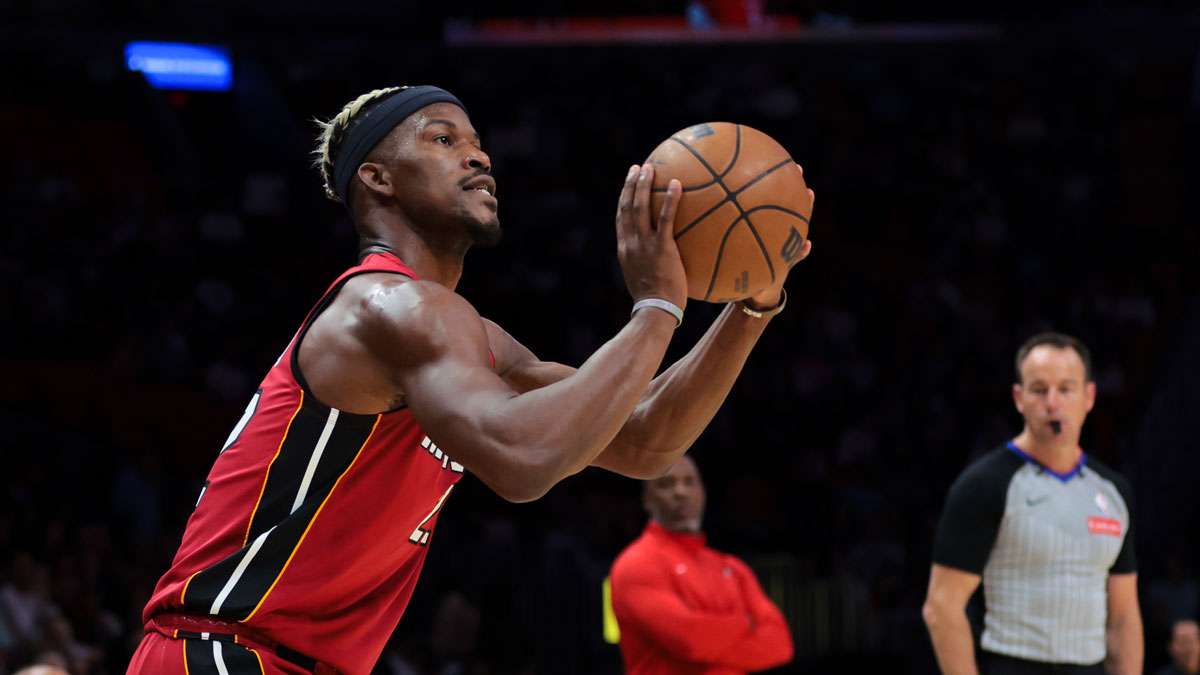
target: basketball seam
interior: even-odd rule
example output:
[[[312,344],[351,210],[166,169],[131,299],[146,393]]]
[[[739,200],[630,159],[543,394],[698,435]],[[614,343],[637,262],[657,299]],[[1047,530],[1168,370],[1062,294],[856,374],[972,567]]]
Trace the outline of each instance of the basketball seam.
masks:
[[[732,195],[734,203],[742,213],[747,225],[758,244],[771,273],[771,282],[774,283],[776,275],[770,254],[767,250],[763,240],[750,217],[750,213],[761,209],[757,207],[747,210],[743,209],[736,197],[761,179],[793,161],[789,155],[785,160],[761,173],[741,187],[737,192]],[[779,210],[788,211],[780,207]],[[714,269],[714,282],[716,274]]]
[[[727,202],[736,201],[736,196],[769,174],[793,161],[790,156],[778,164],[769,168],[744,185],[735,192],[729,190],[724,186],[723,182],[718,179],[704,185],[704,188],[718,183],[726,191],[726,196],[720,201],[674,235],[676,240]],[[753,209],[743,212],[748,214],[763,207],[754,207]],[[804,217],[797,213],[789,211],[794,214],[808,222]]]
[[[723,256],[723,251],[729,237],[740,221],[744,220],[760,249],[768,266],[771,276],[771,284],[776,280],[776,272],[764,242],[749,216],[755,211],[773,208],[796,216],[807,223],[808,219],[797,213],[788,209],[771,205],[758,206],[748,210],[742,207],[736,197],[757,182],[782,167],[794,161],[789,157],[760,173],[736,191],[730,190],[724,183],[723,179],[735,166],[740,155],[741,125],[735,125],[735,151],[728,167],[719,175],[702,155],[687,143],[677,137],[670,137],[690,152],[713,177],[713,181],[685,189],[685,191],[700,189],[718,184],[725,193],[725,197],[674,235],[675,240],[679,238],[726,203],[732,203],[741,215],[736,218],[724,234],[714,262],[709,285],[704,298],[705,302],[710,299]]]
[[[738,208],[739,212],[743,211],[737,202],[736,197],[723,181],[724,176],[735,166],[740,156],[741,125],[735,125],[735,149],[730,163],[725,172],[718,176],[710,167],[709,169],[714,175],[716,182],[726,193],[728,199]],[[727,230],[717,253],[710,279],[709,288],[705,295],[705,302],[711,297],[713,287],[719,271],[725,245],[729,236],[738,223],[736,219],[731,227]],[[772,272],[772,279],[775,277]]]
[[[722,173],[718,174],[700,153],[684,141],[674,136],[670,139],[678,143],[694,156],[713,177],[713,181],[693,188],[709,187],[715,184],[720,186],[726,192],[726,197],[721,201],[674,235],[676,239],[710,214],[731,198],[733,194],[723,183],[722,178],[735,166],[740,154],[741,125],[735,125],[735,149],[729,167]],[[714,266],[714,276],[716,272],[716,266]]]
[[[793,215],[807,224],[811,221],[800,213],[777,205],[769,204],[756,206],[746,211],[746,215],[762,210],[774,210],[781,211],[790,215]]]
[[[723,250],[729,237],[732,232],[743,219],[743,216],[735,219],[722,238],[717,254],[716,261],[713,272],[710,278],[710,284],[706,292],[704,300],[707,301],[711,296],[716,277],[719,270],[720,261],[723,255]]]

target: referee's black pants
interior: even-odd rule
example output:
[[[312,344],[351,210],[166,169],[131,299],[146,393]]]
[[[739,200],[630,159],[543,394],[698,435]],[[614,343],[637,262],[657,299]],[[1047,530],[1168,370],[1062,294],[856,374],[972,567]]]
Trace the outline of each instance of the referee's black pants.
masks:
[[[979,659],[981,675],[1104,675],[1103,661],[1095,664],[1087,665],[1060,663],[1053,663],[1034,661],[1003,655],[981,650]]]

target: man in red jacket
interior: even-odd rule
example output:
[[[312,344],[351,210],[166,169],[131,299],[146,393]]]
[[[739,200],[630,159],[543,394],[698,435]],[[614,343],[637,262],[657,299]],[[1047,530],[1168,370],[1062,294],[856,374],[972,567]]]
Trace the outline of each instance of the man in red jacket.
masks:
[[[651,517],[642,535],[618,556],[611,571],[612,606],[620,631],[620,645],[627,675],[728,675],[763,670],[787,663],[793,658],[793,639],[781,613],[765,594],[750,568],[738,558],[709,548],[700,530],[706,494],[695,462],[685,454],[663,477],[644,483],[643,504]]]

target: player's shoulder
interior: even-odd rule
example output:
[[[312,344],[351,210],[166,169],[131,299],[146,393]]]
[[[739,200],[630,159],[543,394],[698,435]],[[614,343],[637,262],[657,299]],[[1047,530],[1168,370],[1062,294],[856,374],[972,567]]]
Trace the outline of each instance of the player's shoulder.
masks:
[[[385,328],[420,333],[444,330],[463,320],[482,330],[482,320],[475,308],[463,297],[445,286],[435,282],[412,279],[401,275],[381,273],[360,275],[349,281],[344,293],[363,328]]]
[[[349,281],[339,300],[346,303],[344,327],[364,346],[373,353],[385,356],[396,365],[424,362],[439,354],[464,348],[469,352],[486,351],[488,338],[482,318],[467,300],[447,287],[435,282],[412,279],[401,275],[386,274],[363,274]]]

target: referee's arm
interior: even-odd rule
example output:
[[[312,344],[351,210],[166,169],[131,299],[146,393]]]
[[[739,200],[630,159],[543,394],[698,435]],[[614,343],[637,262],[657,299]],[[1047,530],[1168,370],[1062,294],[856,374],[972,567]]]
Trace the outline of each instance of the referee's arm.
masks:
[[[1108,612],[1106,634],[1107,656],[1105,662],[1105,669],[1109,675],[1141,675],[1143,666],[1144,654],[1143,625],[1138,605],[1137,590],[1137,573],[1110,574],[1107,583],[1107,608]]]
[[[1008,483],[1021,462],[1010,451],[998,450],[973,463],[955,481],[948,493],[935,536],[929,587],[923,613],[941,671],[946,675],[978,675],[973,634],[966,613],[968,600],[981,584],[983,570],[991,553],[1004,511]]]
[[[929,588],[922,612],[924,620],[928,628],[939,666],[943,675],[978,675],[972,632],[965,609],[968,601],[981,582],[981,576],[935,563],[931,567]]]

